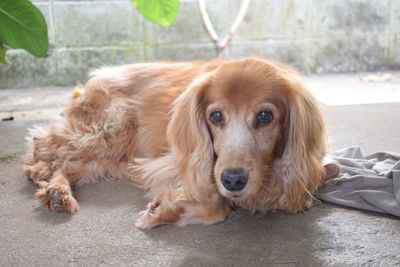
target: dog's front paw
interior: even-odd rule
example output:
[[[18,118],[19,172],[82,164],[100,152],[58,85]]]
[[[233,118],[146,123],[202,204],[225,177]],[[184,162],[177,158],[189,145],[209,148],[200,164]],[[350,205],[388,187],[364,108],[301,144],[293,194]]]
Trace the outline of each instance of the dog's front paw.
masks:
[[[141,229],[150,229],[162,224],[161,220],[160,219],[160,209],[161,200],[157,199],[152,202],[148,204],[147,209],[139,213],[139,217],[136,222],[135,226]]]
[[[313,197],[308,195],[301,198],[301,201],[295,201],[297,202],[290,201],[290,200],[287,195],[283,195],[279,198],[278,203],[278,209],[283,210],[290,213],[301,213],[306,211],[310,209],[313,205]]]
[[[135,224],[135,226],[141,229],[151,229],[157,226],[165,224],[176,224],[180,222],[181,216],[184,211],[183,207],[182,207],[176,202],[172,201],[172,199],[167,199],[169,198],[165,196],[161,198],[157,198],[148,204],[147,209],[139,213],[139,217]]]

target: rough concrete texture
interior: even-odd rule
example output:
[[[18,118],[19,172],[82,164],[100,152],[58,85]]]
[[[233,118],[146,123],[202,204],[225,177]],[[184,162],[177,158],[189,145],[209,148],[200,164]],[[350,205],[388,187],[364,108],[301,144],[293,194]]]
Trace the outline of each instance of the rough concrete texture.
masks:
[[[148,231],[140,231],[133,226],[140,210],[145,208],[147,202],[143,193],[128,182],[102,182],[75,188],[76,196],[82,209],[74,216],[52,213],[32,197],[36,188],[24,177],[19,159],[25,152],[24,137],[27,133],[27,129],[35,124],[46,124],[47,120],[23,120],[10,122],[0,122],[0,266],[215,266],[391,266],[400,265],[400,218],[320,203],[305,213],[295,215],[279,212],[250,216],[245,210],[236,210],[227,221],[211,226],[196,225],[186,227],[164,226]],[[400,102],[385,104],[323,106],[332,149],[358,145],[367,153],[384,150],[400,151]],[[319,84],[336,84],[352,81],[349,90],[367,86],[360,81],[356,84],[354,76],[330,76],[307,77],[307,82],[316,92]],[[53,89],[47,88],[44,93],[60,104],[65,100],[56,100],[55,94],[65,99],[65,91],[49,94]],[[389,90],[381,83],[373,83],[376,89]],[[9,99],[9,110],[20,105]],[[27,109],[38,108],[33,103],[25,105]],[[53,107],[47,102],[46,108]],[[19,94],[24,98],[22,89]]]
[[[208,59],[215,56],[215,50],[201,24],[197,1],[193,0],[180,1],[180,11],[176,23],[169,27],[156,25],[144,19],[135,9],[131,1],[119,0],[77,0],[73,1],[59,0],[32,1],[42,10],[48,23],[50,44],[49,57],[45,59],[35,58],[21,50],[8,50],[8,58],[10,65],[0,65],[0,88],[11,88],[62,85],[71,85],[78,80],[85,82],[85,73],[91,69],[106,65],[147,61]],[[400,68],[400,0],[359,0],[355,1],[341,0],[309,0],[305,1],[287,0],[253,0],[245,17],[232,41],[230,59],[251,55],[262,55],[272,57],[295,66],[305,72],[316,73],[396,69]],[[208,5],[211,19],[218,34],[225,36],[240,6],[241,0],[209,0]]]

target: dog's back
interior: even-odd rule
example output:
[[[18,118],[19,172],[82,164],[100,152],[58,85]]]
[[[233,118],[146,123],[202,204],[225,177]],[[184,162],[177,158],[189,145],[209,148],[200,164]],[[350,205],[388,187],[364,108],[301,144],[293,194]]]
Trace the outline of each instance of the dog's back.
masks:
[[[168,119],[172,103],[183,90],[197,77],[203,73],[211,71],[223,63],[222,59],[209,62],[201,61],[177,63],[170,62],[160,63],[149,63],[128,65],[120,67],[101,69],[91,74],[92,78],[85,86],[87,93],[84,97],[71,104],[66,111],[66,116],[77,118],[79,122],[89,120],[86,125],[102,123],[105,136],[109,136],[109,146],[118,151],[115,145],[121,144],[119,149],[128,153],[126,157],[157,157],[168,149],[165,136]],[[118,155],[110,155],[118,161],[123,154],[116,151]],[[88,109],[92,110],[94,115],[88,116]],[[127,139],[134,138],[134,140]]]
[[[30,180],[41,185],[42,189],[35,195],[53,210],[73,213],[78,210],[78,206],[72,195],[70,184],[86,182],[101,177],[122,178],[126,177],[126,163],[134,157],[140,157],[153,158],[168,150],[167,142],[165,137],[168,118],[172,103],[181,92],[198,76],[203,73],[217,68],[224,61],[216,60],[208,62],[201,61],[177,63],[170,62],[134,64],[100,69],[92,73],[90,79],[84,86],[85,91],[83,95],[72,101],[64,111],[60,120],[52,123],[48,129],[31,131],[32,150],[25,158],[24,172]],[[52,184],[62,186],[50,191]]]

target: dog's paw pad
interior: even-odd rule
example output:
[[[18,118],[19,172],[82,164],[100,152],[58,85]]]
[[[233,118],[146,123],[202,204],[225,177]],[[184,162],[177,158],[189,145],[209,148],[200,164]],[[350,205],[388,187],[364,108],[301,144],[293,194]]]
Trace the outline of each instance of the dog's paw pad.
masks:
[[[48,189],[49,199],[49,208],[54,211],[59,212],[64,212],[69,214],[73,214],[79,210],[79,207],[76,201],[68,191],[61,187],[60,189],[52,188]]]
[[[61,212],[71,214],[75,213],[79,210],[79,206],[77,202],[73,197],[67,187],[63,185],[54,185],[47,188],[47,189],[43,188],[36,193],[36,197],[42,199],[44,203],[48,206],[50,210],[57,212]]]

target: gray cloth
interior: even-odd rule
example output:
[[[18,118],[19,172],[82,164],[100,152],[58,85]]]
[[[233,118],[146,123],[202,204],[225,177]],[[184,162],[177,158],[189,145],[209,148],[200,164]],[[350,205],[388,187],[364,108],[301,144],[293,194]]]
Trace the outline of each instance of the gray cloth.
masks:
[[[329,202],[341,205],[372,211],[391,214],[400,217],[400,153],[392,152],[378,152],[364,157],[359,147],[351,147],[335,151],[327,159],[327,163],[334,162],[340,166],[340,172],[338,177],[324,181],[317,194],[317,198]]]

